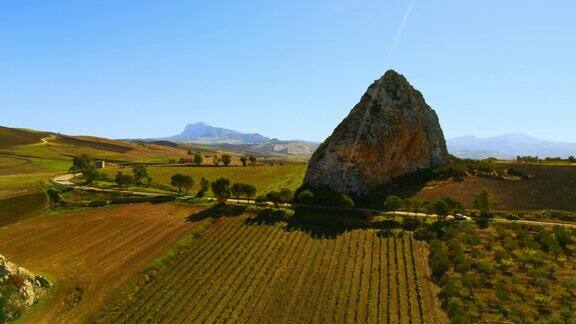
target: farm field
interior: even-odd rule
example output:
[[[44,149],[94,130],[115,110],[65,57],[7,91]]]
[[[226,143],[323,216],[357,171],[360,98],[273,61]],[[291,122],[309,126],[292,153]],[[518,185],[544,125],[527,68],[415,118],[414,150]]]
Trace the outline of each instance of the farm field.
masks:
[[[574,190],[576,182],[576,168],[571,166],[529,165],[513,164],[514,167],[532,175],[534,179],[522,181],[499,180],[473,176],[465,177],[462,182],[448,181],[437,187],[423,189],[414,196],[421,199],[435,199],[447,196],[452,197],[464,203],[466,207],[471,208],[475,193],[485,187],[496,196],[497,200],[494,209],[508,211],[525,211],[550,209],[576,211],[576,190]]]
[[[29,323],[48,322],[78,322],[98,309],[107,298],[118,288],[126,284],[133,275],[149,265],[159,256],[163,254],[176,242],[195,228],[197,223],[185,220],[187,216],[197,211],[199,207],[181,206],[170,204],[153,205],[149,204],[137,204],[70,212],[55,215],[43,214],[0,228],[0,251],[7,258],[32,271],[43,274],[56,281],[53,294],[36,309],[24,317],[23,322]]]
[[[248,225],[247,216],[242,216],[220,218],[185,250],[149,284],[141,288],[131,299],[101,320],[108,322],[139,323],[144,322],[220,322],[228,321],[251,322],[290,322],[305,323],[338,322],[441,323],[448,322],[436,299],[437,289],[431,282],[428,266],[428,251],[425,245],[412,239],[409,234],[381,238],[374,230],[354,230],[334,238],[314,238],[302,231],[289,231],[278,225]]]
[[[173,167],[168,166],[164,167],[152,166],[148,168],[148,171],[155,181],[166,185],[170,185],[170,177],[176,173],[180,173],[188,175],[192,177],[196,184],[192,191],[198,188],[198,184],[202,176],[212,181],[220,177],[227,177],[233,182],[242,182],[254,185],[257,189],[259,194],[265,193],[274,189],[287,188],[294,190],[301,186],[307,166],[306,164],[285,164],[287,165],[243,167],[197,167],[193,166],[187,167],[181,167],[177,166]],[[115,170],[111,169],[106,171],[113,177]]]

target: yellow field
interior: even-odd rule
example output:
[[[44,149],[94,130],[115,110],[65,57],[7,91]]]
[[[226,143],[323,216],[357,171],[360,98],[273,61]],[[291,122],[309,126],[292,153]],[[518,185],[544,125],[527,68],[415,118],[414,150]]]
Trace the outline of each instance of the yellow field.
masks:
[[[154,281],[143,288],[105,321],[129,323],[154,322],[215,322],[236,321],[240,322],[305,323],[336,322],[443,323],[447,321],[435,298],[436,289],[429,279],[426,247],[415,240],[407,233],[387,238],[379,237],[375,231],[359,230],[348,232],[336,238],[313,238],[303,231],[288,231],[281,226],[261,225],[246,225],[246,216],[221,218],[179,256],[175,263],[161,271]]]
[[[149,167],[148,171],[155,181],[164,184],[170,184],[170,177],[176,173],[180,173],[188,175],[192,177],[196,184],[192,191],[198,188],[201,177],[205,177],[209,180],[214,180],[220,177],[227,177],[233,182],[240,182],[252,184],[257,188],[259,194],[265,193],[271,190],[283,188],[287,188],[295,190],[301,185],[307,166],[304,164],[286,164],[288,165],[244,167],[197,167],[193,166],[187,167],[182,167],[178,166],[172,167]],[[110,169],[106,171],[113,177],[115,169]]]

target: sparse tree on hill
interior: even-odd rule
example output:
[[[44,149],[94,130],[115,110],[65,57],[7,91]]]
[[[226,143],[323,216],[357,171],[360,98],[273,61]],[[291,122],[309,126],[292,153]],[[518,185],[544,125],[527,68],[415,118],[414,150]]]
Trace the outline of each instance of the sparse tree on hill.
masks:
[[[214,166],[218,166],[220,164],[221,160],[219,156],[215,155],[212,158],[212,162]]]
[[[198,166],[202,165],[204,159],[201,153],[200,152],[196,152],[193,159],[194,163]]]
[[[241,157],[240,160],[241,163],[243,167],[247,166],[247,158],[245,157]]]
[[[136,185],[142,185],[145,179],[148,185],[150,185],[152,181],[152,179],[148,174],[146,165],[142,164],[137,164],[132,167],[132,171],[134,176],[134,181]]]
[[[385,205],[386,210],[391,211],[395,214],[402,206],[403,204],[403,200],[397,196],[393,195],[386,198]]]
[[[115,181],[119,187],[125,189],[131,185],[134,181],[134,179],[131,175],[125,174],[124,174],[120,171],[118,171],[115,177]]]
[[[229,166],[232,160],[232,157],[230,155],[226,154],[225,154],[223,155],[222,156],[222,162],[226,167]]]
[[[211,188],[214,195],[220,203],[224,203],[231,197],[230,180],[227,178],[221,177],[211,183]]]
[[[249,160],[252,166],[256,165],[256,161],[257,161],[256,157],[252,156],[251,157],[250,155]]]
[[[172,185],[174,187],[178,188],[178,194],[182,193],[182,187],[183,189],[187,180],[186,179],[187,176],[181,173],[176,173],[176,174],[171,177],[173,178],[170,178],[170,185]]]
[[[209,180],[204,177],[202,177],[200,181],[200,188],[196,196],[199,198],[204,197],[205,193],[209,190],[210,184]]]
[[[488,217],[490,216],[490,212],[492,207],[495,202],[495,199],[493,195],[486,189],[482,189],[482,190],[478,192],[475,196],[474,201],[474,207],[480,211],[481,217]]]

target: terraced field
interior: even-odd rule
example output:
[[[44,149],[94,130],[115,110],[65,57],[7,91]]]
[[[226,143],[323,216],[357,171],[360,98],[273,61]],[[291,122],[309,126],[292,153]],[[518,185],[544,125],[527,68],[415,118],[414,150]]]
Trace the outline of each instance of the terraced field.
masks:
[[[381,237],[375,231],[359,230],[348,232],[336,238],[313,238],[303,231],[288,231],[281,226],[261,225],[246,225],[246,216],[231,218],[221,218],[199,238],[172,264],[159,273],[154,281],[141,289],[135,296],[108,318],[106,322],[138,323],[143,322],[221,322],[228,321],[251,322],[296,322],[300,323],[339,322],[442,323],[448,321],[437,303],[435,286],[430,283],[427,262],[427,248],[407,234]]]

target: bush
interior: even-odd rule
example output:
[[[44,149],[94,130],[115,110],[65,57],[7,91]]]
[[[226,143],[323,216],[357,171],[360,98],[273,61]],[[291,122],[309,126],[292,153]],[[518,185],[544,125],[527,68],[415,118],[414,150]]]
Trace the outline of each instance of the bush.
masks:
[[[405,230],[412,231],[416,230],[421,225],[421,221],[417,218],[413,217],[405,217],[403,220],[403,227]]]
[[[423,241],[430,241],[434,239],[436,239],[436,233],[432,231],[431,232],[428,228],[423,227],[416,229],[414,232],[414,237],[416,240]]]
[[[302,204],[306,204],[311,205],[309,204],[314,204],[315,198],[313,192],[310,190],[306,190],[301,192],[300,193],[298,196],[298,202]]]
[[[47,194],[50,199],[50,201],[54,203],[58,203],[62,202],[63,198],[62,198],[60,190],[59,190],[55,188],[51,188],[47,190]]]

